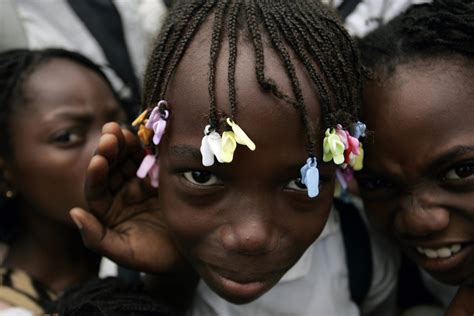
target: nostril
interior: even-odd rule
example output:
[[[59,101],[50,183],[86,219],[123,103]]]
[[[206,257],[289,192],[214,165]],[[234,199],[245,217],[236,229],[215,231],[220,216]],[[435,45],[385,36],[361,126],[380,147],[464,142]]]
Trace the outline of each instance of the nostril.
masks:
[[[276,238],[273,237],[272,229],[266,228],[264,224],[252,221],[248,221],[237,225],[226,225],[220,228],[220,236],[222,244],[227,250],[236,252],[247,255],[258,255],[270,252],[275,249],[277,245]]]

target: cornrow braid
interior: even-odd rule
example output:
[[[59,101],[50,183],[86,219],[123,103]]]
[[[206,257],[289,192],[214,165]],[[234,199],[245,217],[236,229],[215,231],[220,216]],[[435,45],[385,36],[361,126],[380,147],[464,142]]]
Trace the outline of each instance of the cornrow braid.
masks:
[[[237,42],[238,40],[237,35],[238,19],[237,19],[241,5],[240,1],[236,1],[231,9],[230,9],[228,25],[229,55],[228,75],[229,95],[229,99],[231,110],[231,118],[234,119],[236,115],[237,103],[236,94],[235,79],[235,75],[237,56]]]
[[[210,123],[216,129],[218,124],[215,90],[216,63],[222,43],[227,39],[229,50],[228,72],[229,98],[232,119],[237,113],[237,100],[235,82],[236,61],[238,57],[237,46],[240,38],[247,41],[253,46],[255,56],[255,70],[257,82],[262,90],[267,92],[295,107],[299,111],[304,128],[308,137],[308,150],[312,155],[315,146],[313,125],[309,118],[300,85],[300,80],[295,70],[295,57],[303,64],[320,97],[323,128],[334,127],[339,123],[348,129],[357,119],[360,103],[361,73],[358,54],[350,37],[341,25],[337,17],[319,1],[309,0],[181,0],[176,3],[169,15],[151,55],[145,79],[145,107],[151,107],[164,97],[168,83],[191,41],[196,33],[209,16],[214,16],[210,44],[208,88],[210,100]],[[269,48],[277,53],[290,80],[292,89],[292,96],[284,93],[276,82],[265,74],[265,52]]]
[[[221,45],[222,26],[223,22],[224,14],[224,10],[226,9],[228,2],[227,0],[220,0],[217,5],[215,11],[215,19],[213,28],[212,35],[210,50],[210,63],[209,80],[209,84],[208,88],[210,97],[210,120],[212,128],[217,129],[218,127],[218,116],[216,104],[215,87],[216,67],[217,59]]]
[[[397,65],[410,62],[419,58],[440,57],[450,57],[461,56],[471,60],[474,56],[474,2],[470,0],[436,0],[429,4],[415,5],[385,25],[370,33],[360,41],[359,45],[362,51],[363,63],[369,69],[388,76],[393,73]]]

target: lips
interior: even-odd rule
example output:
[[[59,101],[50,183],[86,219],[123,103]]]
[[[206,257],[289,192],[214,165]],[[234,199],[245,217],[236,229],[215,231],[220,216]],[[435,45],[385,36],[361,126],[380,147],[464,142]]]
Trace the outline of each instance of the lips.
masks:
[[[224,269],[211,265],[207,265],[207,270],[210,279],[205,282],[218,293],[227,300],[234,303],[239,304],[250,302],[259,297],[269,290],[273,285],[277,283],[280,278],[284,273],[286,269],[268,272],[248,272],[250,271],[240,272],[232,271]],[[245,266],[241,268],[245,271]]]
[[[227,279],[232,280],[238,283],[243,283],[241,284],[256,282],[263,282],[263,281],[273,277],[278,274],[282,273],[283,269],[275,271],[265,272],[257,272],[245,271],[245,273],[228,270],[212,265],[208,265],[209,269],[213,271],[219,275]],[[241,267],[244,269],[246,267]]]
[[[473,244],[464,242],[453,242],[449,243],[445,242],[444,243],[430,244],[424,244],[414,245],[410,247],[412,253],[414,253],[419,265],[429,272],[438,274],[457,275],[466,260],[472,255],[473,249]]]
[[[440,258],[448,258],[454,255],[459,252],[462,248],[462,246],[459,242],[454,244],[450,245],[439,248],[434,248],[416,247],[417,251],[421,254],[426,256],[426,257],[431,259]]]

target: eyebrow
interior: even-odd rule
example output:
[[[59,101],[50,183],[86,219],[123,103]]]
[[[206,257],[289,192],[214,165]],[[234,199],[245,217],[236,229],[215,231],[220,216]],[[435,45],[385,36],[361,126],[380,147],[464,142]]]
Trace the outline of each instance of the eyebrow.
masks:
[[[201,160],[202,158],[201,154],[200,149],[197,148],[190,145],[183,145],[185,144],[181,145],[170,146],[169,151],[170,155],[174,156],[177,158],[189,158]]]
[[[466,155],[474,152],[474,147],[470,146],[464,146],[460,145],[462,146],[457,146],[452,148],[440,157],[429,163],[429,164],[426,169],[427,170],[431,170],[440,166],[443,166],[448,164],[452,161],[460,158]]]
[[[48,121],[52,120],[59,120],[57,119],[64,120],[75,121],[85,123],[89,123],[93,121],[94,119],[93,115],[91,113],[68,111],[61,112],[63,111],[55,113],[52,113],[52,115],[48,117]]]

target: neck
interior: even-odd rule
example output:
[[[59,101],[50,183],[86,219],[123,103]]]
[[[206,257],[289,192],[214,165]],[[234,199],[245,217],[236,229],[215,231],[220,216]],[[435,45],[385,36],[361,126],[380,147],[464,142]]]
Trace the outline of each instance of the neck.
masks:
[[[99,256],[86,249],[82,242],[79,232],[71,225],[52,220],[29,211],[27,217],[22,218],[21,232],[9,246],[9,250],[3,265],[13,268],[23,270],[33,277],[41,282],[49,288],[59,293],[71,286],[81,283],[90,278],[97,276],[100,260]]]

